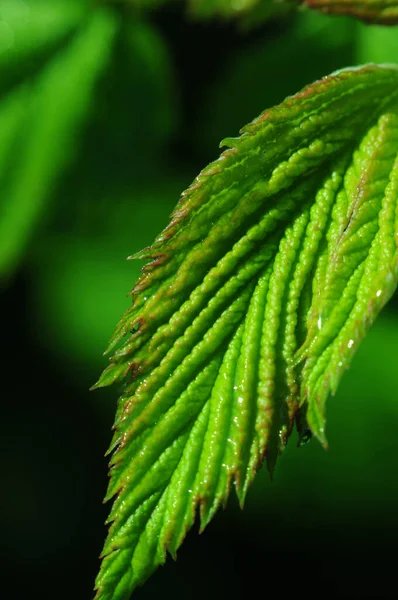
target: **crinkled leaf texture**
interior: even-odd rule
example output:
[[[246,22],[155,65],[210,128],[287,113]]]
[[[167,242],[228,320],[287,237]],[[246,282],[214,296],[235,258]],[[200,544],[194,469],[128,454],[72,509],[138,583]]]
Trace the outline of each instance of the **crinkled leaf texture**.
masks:
[[[265,458],[271,471],[296,422],[301,443],[313,434],[325,445],[325,399],[336,388],[356,349],[378,313],[397,286],[398,111],[398,67],[370,65],[338,72],[313,84],[263,114],[243,129],[241,137],[223,140],[228,149],[213,163],[204,169],[181,198],[169,225],[150,247],[136,255],[149,261],[133,290],[133,306],[125,313],[111,341],[112,357],[97,386],[125,381],[117,411],[108,499],[116,496],[109,520],[111,525],[96,586],[98,600],[123,600],[178,548],[199,510],[202,530],[234,487],[241,503],[255,474]]]
[[[349,15],[371,23],[376,23],[389,25],[398,24],[398,0],[296,0],[312,9],[317,9],[330,14]]]

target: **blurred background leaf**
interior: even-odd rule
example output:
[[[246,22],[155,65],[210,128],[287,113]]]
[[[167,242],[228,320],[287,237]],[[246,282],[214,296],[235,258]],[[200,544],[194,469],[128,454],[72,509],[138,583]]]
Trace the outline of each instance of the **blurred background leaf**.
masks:
[[[109,509],[100,503],[105,493],[107,464],[102,456],[110,441],[117,392],[105,390],[94,394],[87,392],[107,362],[101,355],[116,323],[131,301],[127,296],[142,264],[124,259],[150,243],[163,227],[179,196],[206,163],[217,157],[220,138],[236,134],[239,127],[305,84],[337,68],[369,61],[398,62],[395,29],[365,26],[347,18],[301,12],[279,21],[267,22],[244,33],[232,22],[187,20],[184,3],[165,4],[149,15],[131,13],[121,4],[60,0],[10,0],[7,5],[20,10],[11,27],[0,0],[0,49],[0,96],[0,232],[5,232],[3,215],[11,212],[15,236],[14,275],[0,296],[7,347],[2,362],[4,388],[1,438],[6,458],[2,470],[3,583],[7,600],[38,594],[44,599],[90,598],[106,529],[102,525]],[[270,573],[279,581],[278,593],[306,597],[394,597],[398,491],[397,384],[396,359],[398,301],[394,297],[360,350],[335,399],[329,401],[328,453],[313,441],[298,450],[292,439],[278,465],[272,484],[264,471],[250,492],[244,513],[232,501],[201,536],[192,531],[175,564],[172,560],[135,594],[137,600],[172,593],[175,598],[245,598],[249,583]],[[36,29],[25,24],[42,8]],[[89,64],[74,88],[67,82]],[[33,210],[29,231],[21,227]],[[54,22],[40,30],[47,14]],[[91,52],[78,56],[84,42]],[[6,236],[1,233],[0,246],[7,248]],[[65,130],[65,151],[58,141]],[[38,212],[30,206],[40,196]],[[21,198],[20,210],[12,201]]]
[[[378,25],[367,25],[359,23],[355,25],[357,29],[356,35],[357,39],[356,44],[356,61],[359,63],[373,62],[377,63],[398,62],[398,36],[396,27],[389,28]]]
[[[288,2],[277,0],[160,0],[114,0],[114,2],[121,4],[128,5],[134,10],[142,13],[146,11],[155,10],[166,5],[180,3],[180,8],[185,9],[187,18],[202,20],[217,19],[226,21],[231,20],[237,21],[239,25],[246,29],[256,27],[270,19],[276,18],[280,18],[289,13],[294,11],[296,7]]]
[[[242,49],[238,48],[230,53],[223,70],[215,84],[207,89],[203,99],[201,111],[195,133],[204,150],[208,152],[217,146],[218,142],[232,132],[236,132],[241,125],[252,120],[253,116],[260,114],[265,107],[270,107],[281,102],[287,96],[293,94],[309,82],[319,79],[326,74],[353,62],[355,39],[352,33],[352,22],[343,18],[332,19],[307,12],[296,16],[288,30],[290,34],[286,37],[279,32],[270,36],[266,48],[262,38],[257,36]],[[210,121],[214,124],[211,128],[204,125]]]
[[[331,15],[349,15],[369,23],[379,23],[387,25],[394,25],[398,24],[398,5],[396,0],[295,0],[312,9],[316,9]]]
[[[249,28],[271,19],[284,16],[293,10],[293,6],[283,2],[275,2],[272,0],[188,0],[188,14],[197,19],[206,19],[215,18],[228,20],[231,19],[241,20],[244,28]]]
[[[109,55],[110,45],[115,33],[115,23],[111,14],[99,11],[92,16],[66,48],[58,54],[27,84],[5,99],[5,112],[0,117],[12,125],[2,139],[3,145],[0,152],[8,164],[2,171],[0,181],[2,200],[0,216],[0,273],[4,275],[13,270],[27,242],[32,228],[38,221],[61,169],[68,163],[73,153],[79,126],[89,107],[95,82]],[[31,86],[28,95],[26,86]]]
[[[52,53],[66,44],[78,27],[87,11],[87,4],[86,0],[27,0],[1,0],[0,9],[0,94],[4,92],[25,77],[35,73]]]

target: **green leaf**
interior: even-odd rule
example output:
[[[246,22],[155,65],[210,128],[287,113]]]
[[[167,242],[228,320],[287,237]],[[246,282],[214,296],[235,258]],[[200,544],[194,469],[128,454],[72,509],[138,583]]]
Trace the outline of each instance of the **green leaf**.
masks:
[[[151,246],[135,256],[149,260],[133,290],[133,304],[120,321],[109,347],[115,352],[97,387],[125,381],[116,416],[107,500],[116,496],[109,519],[111,525],[103,553],[103,564],[96,583],[97,600],[123,600],[166,559],[167,551],[174,555],[199,511],[202,530],[235,486],[241,505],[257,470],[266,458],[271,473],[296,421],[302,444],[313,434],[325,445],[325,401],[330,392],[334,393],[358,346],[377,315],[397,286],[398,115],[398,67],[370,65],[337,72],[315,83],[261,115],[242,130],[242,137],[225,139],[228,149],[202,172],[182,196],[169,225]]]
[[[2,199],[0,205],[0,275],[5,276],[13,271],[28,241],[34,226],[38,221],[60,173],[72,156],[79,128],[90,106],[95,84],[109,56],[111,45],[116,29],[116,23],[111,13],[99,10],[94,14],[63,52],[56,56],[32,83],[24,85],[11,93],[0,106],[0,186]]]
[[[48,58],[48,54],[61,45],[78,27],[85,13],[85,2],[76,0],[3,0],[0,4],[0,91],[4,92],[11,84],[15,84],[23,75],[31,75],[40,64],[42,59]]]
[[[390,25],[398,23],[398,0],[294,0],[306,6],[330,14],[345,15],[349,15],[368,22]]]
[[[178,100],[176,91],[174,70],[168,47],[164,40],[156,28],[142,19],[124,23],[120,37],[120,51],[116,58],[114,67],[115,75],[115,88],[123,77],[125,92],[125,110],[115,128],[120,130],[128,119],[132,130],[130,136],[126,136],[129,144],[133,138],[140,149],[134,160],[137,161],[148,153],[162,152],[164,142],[175,128],[178,112]],[[131,114],[132,100],[134,94],[134,115]],[[120,73],[122,63],[125,69]],[[142,171],[142,164],[138,167]]]

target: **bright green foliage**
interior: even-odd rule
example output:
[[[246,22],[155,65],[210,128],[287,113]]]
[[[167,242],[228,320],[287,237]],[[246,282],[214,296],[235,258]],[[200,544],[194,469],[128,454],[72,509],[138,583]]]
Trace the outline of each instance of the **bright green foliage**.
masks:
[[[362,64],[369,62],[379,63],[394,62],[398,60],[398,32],[396,27],[386,27],[382,25],[372,25],[371,27],[363,23],[357,23],[356,28],[356,61]]]
[[[85,2],[74,0],[1,0],[0,7],[0,89],[2,93],[9,83],[15,82],[15,77],[31,70],[35,65],[34,61],[41,57],[44,58],[66,40],[75,30],[80,23],[85,14]]]
[[[327,13],[334,14],[350,15],[371,23],[390,24],[398,24],[398,0],[296,0],[299,2],[311,8],[320,10]]]
[[[243,129],[241,137],[224,140],[228,148],[219,159],[204,169],[180,200],[169,225],[151,246],[135,257],[149,260],[132,292],[134,304],[124,315],[110,343],[113,356],[96,387],[125,381],[116,416],[108,498],[116,497],[109,519],[111,526],[103,553],[103,565],[97,580],[98,600],[123,600],[165,560],[168,551],[174,556],[199,509],[202,530],[226,499],[233,484],[242,505],[248,487],[265,458],[271,472],[296,422],[302,444],[313,434],[325,445],[325,399],[334,392],[358,345],[397,285],[396,211],[398,196],[398,67],[372,65],[336,73],[313,84],[262,115]]]
[[[0,188],[2,192],[2,200],[0,206],[0,274],[5,275],[13,270],[26,244],[32,229],[42,215],[45,204],[51,194],[52,187],[73,153],[79,127],[90,106],[95,84],[109,56],[116,28],[116,24],[112,14],[105,11],[99,10],[83,23],[81,29],[65,48],[46,65],[32,82],[20,85],[7,95],[0,106]]]

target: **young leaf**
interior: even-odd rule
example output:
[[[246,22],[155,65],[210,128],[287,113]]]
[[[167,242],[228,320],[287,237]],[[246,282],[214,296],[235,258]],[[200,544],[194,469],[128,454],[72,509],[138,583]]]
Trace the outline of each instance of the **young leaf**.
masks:
[[[0,104],[0,123],[5,127],[0,134],[0,184],[2,192],[2,201],[0,205],[0,274],[4,276],[12,272],[29,238],[32,229],[41,214],[46,201],[50,197],[52,187],[62,169],[68,161],[72,152],[75,136],[90,104],[95,83],[108,58],[116,28],[116,23],[111,13],[100,10],[95,13],[63,52],[56,56],[37,78],[34,83],[16,90]]]
[[[349,15],[371,23],[377,23],[391,25],[398,23],[398,0],[295,0],[313,9],[317,9],[323,12],[331,14]]]
[[[199,509],[202,530],[226,499],[233,484],[242,505],[247,489],[265,458],[271,471],[296,422],[302,444],[313,434],[325,445],[325,401],[329,392],[334,393],[362,338],[397,286],[398,114],[398,67],[370,65],[334,73],[267,111],[243,129],[241,137],[223,140],[228,149],[202,172],[183,195],[169,225],[151,246],[135,256],[149,260],[132,292],[135,301],[117,327],[109,348],[115,352],[96,387],[125,380],[116,416],[108,498],[116,497],[109,519],[111,526],[103,552],[103,564],[96,583],[97,600],[123,600],[165,560],[168,551],[174,556]]]

